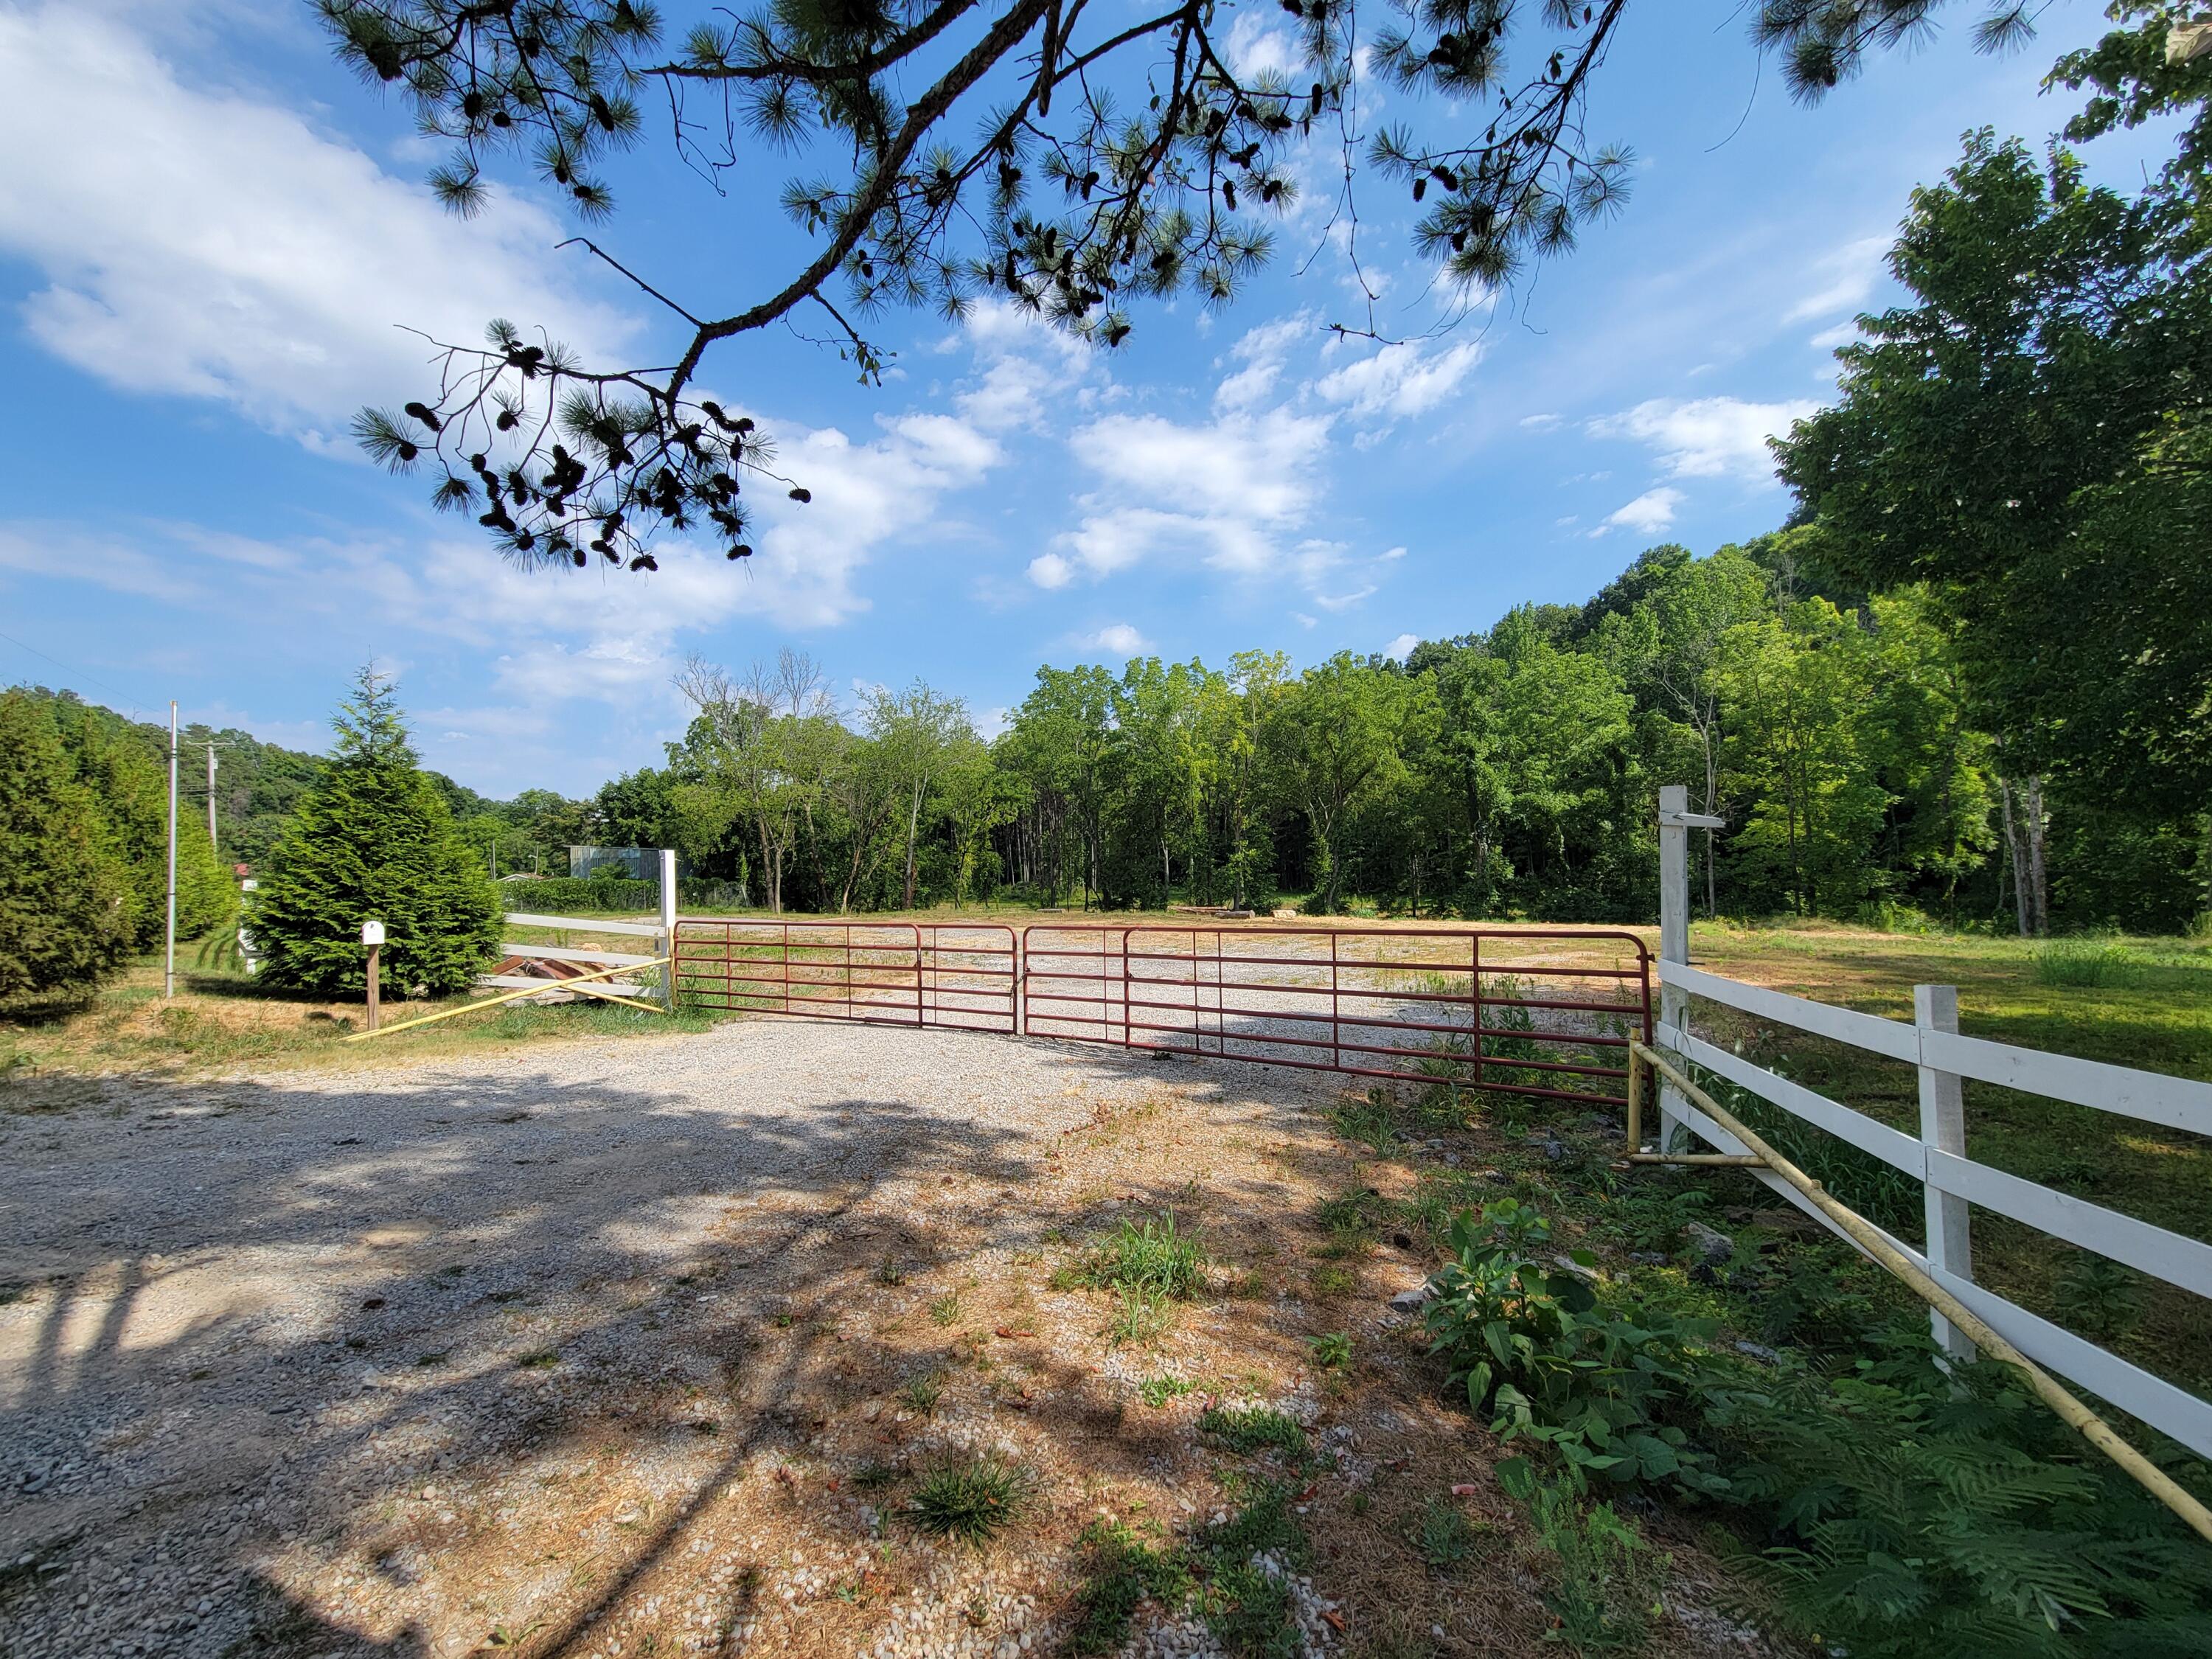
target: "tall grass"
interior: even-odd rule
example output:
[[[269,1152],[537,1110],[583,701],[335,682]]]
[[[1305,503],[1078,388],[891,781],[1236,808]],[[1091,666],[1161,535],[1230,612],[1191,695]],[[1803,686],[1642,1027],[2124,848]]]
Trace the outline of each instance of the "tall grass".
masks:
[[[2037,981],[2048,986],[2084,988],[2131,988],[2146,983],[2148,965],[2117,941],[2091,938],[2057,939],[2038,950],[2033,958]]]

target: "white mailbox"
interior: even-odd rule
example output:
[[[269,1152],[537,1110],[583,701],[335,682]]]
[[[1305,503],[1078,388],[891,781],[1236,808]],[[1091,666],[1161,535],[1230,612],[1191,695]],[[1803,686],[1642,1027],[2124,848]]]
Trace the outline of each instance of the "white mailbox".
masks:
[[[379,920],[370,920],[363,922],[361,928],[361,941],[365,945],[380,945],[386,941],[386,932],[384,924]]]

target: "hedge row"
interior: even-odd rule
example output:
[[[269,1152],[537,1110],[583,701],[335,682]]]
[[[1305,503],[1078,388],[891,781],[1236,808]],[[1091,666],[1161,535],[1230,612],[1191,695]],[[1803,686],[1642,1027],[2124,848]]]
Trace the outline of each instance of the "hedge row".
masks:
[[[548,915],[606,915],[653,914],[659,904],[658,882],[622,878],[509,880],[500,884],[504,905],[507,909]],[[738,884],[717,879],[687,878],[678,881],[678,908],[741,908],[745,895]]]

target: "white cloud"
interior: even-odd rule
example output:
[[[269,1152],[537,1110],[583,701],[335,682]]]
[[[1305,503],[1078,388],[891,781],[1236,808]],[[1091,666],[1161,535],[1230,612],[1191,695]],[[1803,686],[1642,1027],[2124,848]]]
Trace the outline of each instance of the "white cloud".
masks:
[[[1085,647],[1109,653],[1127,658],[1140,654],[1148,649],[1148,643],[1137,629],[1128,623],[1114,623],[1103,628],[1083,638],[1080,642]]]
[[[1028,566],[1028,574],[1032,583],[1048,591],[1065,587],[1073,580],[1073,568],[1066,559],[1057,554],[1047,553],[1032,560]]]
[[[1322,608],[1333,612],[1343,611],[1360,603],[1378,591],[1376,585],[1370,584],[1351,592],[1335,595],[1318,593],[1314,594],[1315,602]]]
[[[1862,306],[1882,270],[1890,244],[1887,238],[1871,237],[1854,240],[1825,257],[1814,268],[1820,286],[1792,306],[1784,315],[1784,323],[1796,323]]]
[[[1317,465],[1327,447],[1328,422],[1276,410],[1257,416],[1233,414],[1201,427],[1183,426],[1157,416],[1108,416],[1076,434],[1078,453],[1111,485],[1174,511],[1265,525],[1279,524],[1304,514],[1318,489]]]
[[[1771,482],[1775,465],[1765,439],[1786,432],[1792,421],[1811,415],[1819,405],[1801,398],[1771,404],[1748,402],[1725,396],[1692,400],[1650,399],[1621,414],[1591,421],[1586,428],[1593,437],[1632,439],[1652,446],[1672,477],[1729,477],[1749,482]]]
[[[1382,653],[1386,658],[1402,662],[1407,659],[1411,653],[1420,642],[1419,636],[1411,633],[1401,633],[1385,647]]]
[[[36,577],[59,578],[88,583],[111,592],[174,603],[189,599],[198,591],[193,583],[177,569],[173,560],[155,556],[123,538],[84,532],[71,526],[21,522],[0,526],[0,571],[13,571]]]
[[[1557,428],[1561,423],[1561,417],[1554,413],[1540,413],[1522,417],[1518,423],[1522,428],[1535,432],[1547,432]]]
[[[1300,342],[1310,339],[1316,326],[1315,314],[1304,311],[1261,325],[1246,332],[1231,349],[1231,356],[1246,366],[1224,379],[1215,390],[1215,407],[1226,410],[1249,409],[1265,400],[1273,391],[1284,371],[1290,351]]]
[[[1484,349],[1481,343],[1469,340],[1431,358],[1419,342],[1403,342],[1386,346],[1325,376],[1315,384],[1314,392],[1330,402],[1348,405],[1354,416],[1407,418],[1428,412],[1450,395],[1480,360]]]
[[[1225,41],[1225,52],[1240,81],[1249,86],[1255,76],[1269,72],[1288,76],[1297,71],[1304,61],[1300,47],[1286,31],[1275,27],[1262,14],[1249,9],[1237,11]]]
[[[1613,512],[1591,535],[1602,536],[1609,528],[1626,528],[1643,534],[1655,534],[1670,526],[1685,496],[1680,491],[1663,486],[1649,490]]]
[[[1091,392],[1097,354],[1086,343],[1005,300],[987,299],[969,307],[963,330],[981,372],[957,394],[954,405],[962,417],[982,431],[999,434],[1042,430],[1049,424],[1054,405]],[[956,345],[963,336],[954,336],[946,344]]]
[[[1808,343],[1819,350],[1832,351],[1853,342],[1859,337],[1856,321],[1846,321],[1824,331],[1810,337]]]
[[[126,391],[218,398],[264,425],[324,441],[362,402],[419,394],[432,381],[424,342],[394,327],[404,321],[447,340],[473,343],[495,314],[549,331],[592,357],[630,339],[635,322],[545,268],[562,230],[553,216],[507,192],[465,226],[443,211],[422,187],[392,178],[369,156],[281,107],[186,84],[143,40],[97,12],[54,3],[36,10],[0,10],[0,150],[20,159],[0,173],[0,246],[41,272],[48,284],[23,304],[26,327],[49,351]]]

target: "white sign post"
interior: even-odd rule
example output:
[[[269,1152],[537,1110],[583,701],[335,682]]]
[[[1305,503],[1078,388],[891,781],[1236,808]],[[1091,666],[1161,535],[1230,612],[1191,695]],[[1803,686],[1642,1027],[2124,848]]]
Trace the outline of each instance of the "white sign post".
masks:
[[[663,966],[663,1002],[667,1012],[673,1013],[676,1005],[675,933],[677,922],[677,895],[676,852],[664,848],[659,853],[660,955],[668,959]]]
[[[380,948],[386,939],[385,926],[380,919],[363,921],[361,929],[361,939],[368,952],[366,969],[366,1029],[373,1032],[379,1028]]]

